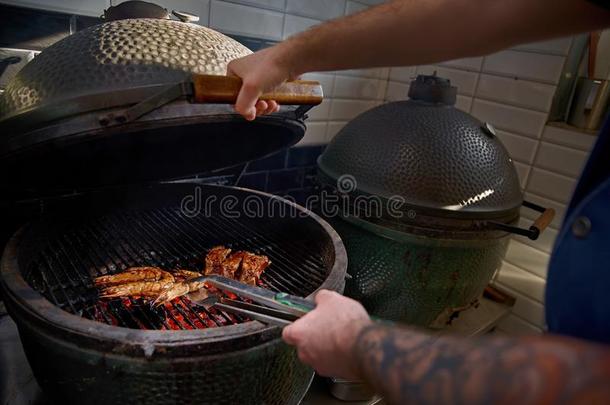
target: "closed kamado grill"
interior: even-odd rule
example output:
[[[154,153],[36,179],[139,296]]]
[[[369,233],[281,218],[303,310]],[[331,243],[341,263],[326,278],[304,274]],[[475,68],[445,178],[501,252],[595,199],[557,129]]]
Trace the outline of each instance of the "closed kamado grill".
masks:
[[[334,192],[325,205],[334,206],[339,213],[332,223],[346,245],[349,259],[348,273],[352,276],[346,286],[346,294],[362,302],[369,312],[380,317],[423,326],[449,322],[464,310],[477,305],[477,301],[501,264],[512,233],[536,239],[552,220],[554,211],[523,200],[523,195],[514,163],[495,133],[493,126],[455,108],[457,90],[448,80],[435,76],[420,75],[411,83],[408,100],[386,103],[363,113],[347,124],[333,139],[318,160],[319,178]],[[528,229],[517,227],[521,207],[537,211],[541,214]],[[336,204],[338,194],[341,204]]]

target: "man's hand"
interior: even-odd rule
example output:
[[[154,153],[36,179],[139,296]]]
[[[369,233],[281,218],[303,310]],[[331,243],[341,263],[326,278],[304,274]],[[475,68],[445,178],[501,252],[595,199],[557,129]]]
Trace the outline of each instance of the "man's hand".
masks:
[[[363,306],[358,302],[334,292],[322,290],[315,296],[316,308],[283,330],[283,339],[288,343],[297,347],[299,359],[303,362],[310,365],[321,375],[348,378],[358,378],[359,372],[353,352],[357,337],[364,327],[370,324],[371,320]]]
[[[262,115],[279,111],[279,105],[274,101],[257,100],[263,92],[271,90],[286,81],[291,79],[290,69],[282,63],[280,55],[281,51],[280,46],[276,46],[262,50],[247,56],[231,61],[228,65],[227,74],[242,78],[242,86],[235,105],[235,110],[248,120],[254,120],[257,115]]]

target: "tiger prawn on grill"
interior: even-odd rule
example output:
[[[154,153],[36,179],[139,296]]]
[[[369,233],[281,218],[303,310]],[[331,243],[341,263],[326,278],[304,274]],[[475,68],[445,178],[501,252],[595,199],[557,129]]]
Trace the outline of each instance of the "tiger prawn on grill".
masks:
[[[153,267],[137,267],[130,268],[121,273],[98,277],[94,281],[95,285],[100,289],[100,298],[135,297],[146,297],[151,298],[156,296],[176,282],[176,278],[170,273],[161,269]]]
[[[184,295],[202,290],[205,286],[204,282],[193,280],[204,275],[210,275],[215,274],[234,279],[248,284],[255,285],[265,269],[271,262],[266,256],[258,255],[245,251],[232,252],[232,250],[223,246],[217,246],[209,250],[205,257],[203,273],[186,269],[177,269],[170,271],[166,271],[157,267],[132,267],[118,274],[100,276],[94,279],[94,283],[100,292],[100,298],[141,297],[148,299],[154,299],[154,304],[162,304]]]
[[[244,251],[238,251],[231,254],[231,250],[222,246],[218,246],[210,250],[205,260],[205,264],[204,275],[210,275],[215,274],[230,278],[252,285],[256,284],[262,273],[271,262],[268,257]],[[200,290],[205,287],[205,281],[192,281],[186,280],[181,282],[176,283],[161,293],[154,301],[154,305],[159,305],[181,296]]]
[[[132,267],[120,273],[96,277],[94,280],[94,284],[98,287],[102,287],[135,282],[152,281],[158,281],[167,276],[169,273],[157,267]]]

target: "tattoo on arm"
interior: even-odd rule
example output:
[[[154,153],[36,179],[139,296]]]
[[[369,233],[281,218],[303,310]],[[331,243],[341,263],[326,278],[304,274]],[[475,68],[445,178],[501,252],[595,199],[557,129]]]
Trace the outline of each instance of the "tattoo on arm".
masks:
[[[484,404],[495,403],[517,404],[542,403],[610,403],[610,348],[573,339],[548,335],[523,338],[490,337],[474,339],[445,336],[440,337],[427,335],[418,331],[375,325],[371,325],[363,330],[358,338],[354,348],[360,372],[366,381],[390,403],[400,404],[453,403]]]

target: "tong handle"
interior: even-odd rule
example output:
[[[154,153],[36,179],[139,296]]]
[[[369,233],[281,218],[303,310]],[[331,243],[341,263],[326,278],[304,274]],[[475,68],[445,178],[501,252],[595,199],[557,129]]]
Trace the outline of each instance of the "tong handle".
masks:
[[[315,307],[315,304],[300,297],[284,293],[277,293],[270,290],[255,286],[248,285],[232,279],[217,275],[209,275],[193,279],[193,281],[202,282],[225,291],[231,292],[241,297],[250,299],[262,305],[289,313],[299,317],[308,312]]]
[[[297,296],[295,296],[285,293],[276,293],[275,298],[276,301],[284,305],[298,310],[302,312],[302,315],[309,312],[315,308],[315,303],[312,302]]]
[[[193,86],[193,100],[197,103],[227,103],[231,104],[235,103],[242,85],[242,78],[231,76],[209,75],[203,75],[197,74],[192,76]],[[315,81],[303,81],[297,80],[283,83],[271,91],[263,94],[258,98],[261,100],[276,100],[279,104],[294,105],[316,105],[321,103],[323,99],[323,92],[320,83]]]

